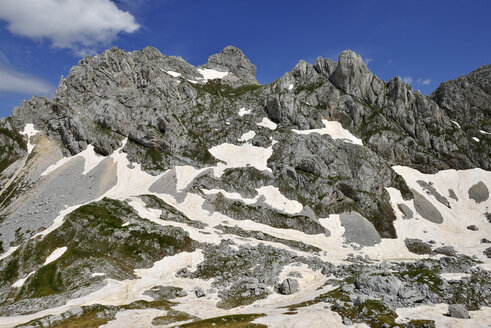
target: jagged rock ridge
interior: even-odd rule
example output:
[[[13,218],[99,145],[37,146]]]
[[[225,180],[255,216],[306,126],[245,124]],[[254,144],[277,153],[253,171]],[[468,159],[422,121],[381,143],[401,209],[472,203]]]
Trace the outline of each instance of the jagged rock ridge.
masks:
[[[273,310],[280,304],[292,307],[292,320],[308,320],[311,313],[319,313],[338,325],[332,311],[342,315],[345,324],[363,322],[373,327],[394,323],[398,315],[421,303],[459,303],[459,292],[468,295],[464,304],[477,322],[488,313],[482,306],[489,306],[489,272],[477,263],[488,261],[490,162],[487,98],[490,70],[486,66],[466,76],[444,84],[427,98],[396,77],[386,83],[369,71],[359,55],[349,50],[342,52],[337,63],[321,57],[312,65],[303,61],[270,85],[259,85],[255,77],[256,68],[238,48],[228,46],[197,68],[178,57],[165,56],[152,47],[130,53],[114,48],[80,61],[60,83],[53,99],[35,97],[15,108],[11,116],[0,121],[0,237],[1,243],[0,327],[34,320],[32,325],[83,323],[96,313],[103,324],[142,326],[140,321],[125,321],[123,309],[157,325],[217,316],[231,309],[240,309],[238,321],[263,323],[274,326],[286,319]],[[270,303],[278,291],[292,298]],[[457,282],[449,284],[444,276],[459,273]],[[257,312],[254,302],[264,302],[264,313]],[[403,324],[408,327],[431,325],[411,321]],[[168,302],[169,298],[187,306],[187,310]],[[85,300],[102,307],[83,307]],[[107,299],[108,290],[118,298]]]

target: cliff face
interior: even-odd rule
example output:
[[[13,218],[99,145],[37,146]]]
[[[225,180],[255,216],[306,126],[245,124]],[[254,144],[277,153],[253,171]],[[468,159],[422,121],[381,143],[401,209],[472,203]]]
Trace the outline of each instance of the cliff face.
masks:
[[[473,289],[466,305],[471,311],[489,303],[488,271],[475,268],[474,286],[464,281],[453,286],[437,275],[442,272],[464,272],[478,260],[488,262],[490,168],[490,66],[484,66],[466,76],[442,84],[430,97],[419,94],[397,77],[385,82],[369,71],[360,56],[348,49],[340,54],[338,62],[319,57],[313,65],[303,61],[270,85],[257,84],[254,66],[240,50],[229,45],[198,68],[177,57],[165,56],[152,47],[128,53],[115,48],[82,60],[61,81],[53,99],[35,97],[15,108],[11,116],[0,121],[0,226],[1,254],[0,313],[10,325],[36,320],[35,327],[48,321],[81,320],[95,313],[105,322],[118,318],[123,309],[145,312],[144,308],[152,308],[154,323],[183,321],[164,317],[163,313],[176,313],[186,321],[222,315],[243,305],[239,313],[252,313],[257,300],[271,307],[312,300],[314,308],[319,301],[314,289],[330,287],[326,277],[333,274],[347,286],[335,295],[324,295],[321,301],[338,302],[349,296],[355,303],[332,308],[348,321],[382,324],[378,314],[397,317],[392,308],[414,306],[422,301],[454,303],[459,300],[444,297],[455,288]],[[377,261],[405,259],[417,262],[392,265],[400,275],[391,275],[389,287],[375,281]],[[377,314],[369,319],[358,305],[382,298]],[[349,279],[365,270],[358,264],[338,266],[346,258],[355,263],[357,255],[369,270],[355,286]],[[181,313],[165,300],[179,298],[191,309]],[[431,277],[425,280],[412,270],[423,264]],[[421,257],[439,253],[448,256],[422,263]],[[276,301],[273,293],[298,295]],[[102,294],[107,290],[115,291],[118,301]],[[207,309],[204,315],[192,307],[192,303]],[[83,308],[86,299],[100,308]],[[306,311],[294,314],[303,321]],[[116,294],[130,288],[131,294]],[[257,316],[239,318],[244,322]]]

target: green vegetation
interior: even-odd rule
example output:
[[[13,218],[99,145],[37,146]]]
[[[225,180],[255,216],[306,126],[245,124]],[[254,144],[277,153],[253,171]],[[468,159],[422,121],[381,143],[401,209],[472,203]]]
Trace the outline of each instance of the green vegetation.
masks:
[[[123,202],[107,199],[82,206],[68,215],[61,227],[51,233],[41,241],[31,240],[17,251],[14,260],[21,260],[24,272],[35,271],[35,274],[30,277],[17,295],[17,299],[40,297],[74,290],[92,283],[91,276],[87,274],[86,269],[94,266],[104,268],[109,277],[120,279],[125,279],[133,277],[133,269],[146,267],[166,256],[170,256],[183,251],[193,251],[197,245],[182,229],[168,226],[164,227],[150,222],[139,217],[130,206]],[[49,255],[57,248],[67,246],[67,251],[59,258],[48,265],[39,267]],[[11,280],[15,279],[19,266],[11,265],[9,270],[4,270],[3,276]],[[134,222],[131,226],[122,226],[126,221]]]
[[[195,84],[191,83],[190,85],[198,91],[198,93],[202,92],[210,94],[216,96],[230,98],[237,98],[254,91],[262,87],[262,85],[253,85],[255,84],[247,85],[243,85],[236,88],[222,83],[221,79],[212,79],[214,80],[209,80],[204,84]]]
[[[179,327],[184,328],[193,328],[216,327],[239,328],[248,328],[257,327],[257,328],[268,327],[266,325],[251,323],[256,319],[264,316],[264,314],[237,314],[235,315],[231,315],[195,321],[187,324],[179,325]]]
[[[413,280],[415,282],[422,284],[427,285],[430,290],[436,294],[441,296],[441,292],[438,290],[438,286],[440,286],[443,282],[439,275],[439,271],[435,269],[415,268],[416,269],[411,269],[400,273],[400,276],[403,277],[407,275],[409,279]]]

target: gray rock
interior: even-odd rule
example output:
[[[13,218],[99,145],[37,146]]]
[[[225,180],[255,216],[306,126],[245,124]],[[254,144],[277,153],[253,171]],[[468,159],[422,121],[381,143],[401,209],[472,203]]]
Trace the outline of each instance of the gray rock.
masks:
[[[428,244],[419,239],[414,239],[408,238],[406,239],[405,240],[405,244],[409,251],[416,254],[431,254],[433,253],[431,245]]]
[[[200,298],[205,296],[206,295],[202,288],[198,287],[196,288],[195,289],[195,294],[197,298]]]
[[[474,185],[468,190],[469,198],[474,200],[478,203],[485,201],[489,198],[489,191],[485,183],[481,181],[480,181]]]
[[[463,319],[470,319],[470,317],[468,311],[465,306],[466,305],[460,304],[450,304],[448,308],[449,314],[451,317]]]
[[[210,56],[207,63],[201,67],[224,71],[230,71],[234,76],[227,76],[223,78],[222,82],[236,86],[243,84],[258,84],[256,77],[256,68],[243,53],[240,49],[232,46],[227,46],[218,54]]]
[[[475,225],[470,225],[466,227],[468,228],[466,229],[473,231],[477,231],[480,229]]]
[[[373,246],[381,241],[380,235],[374,227],[373,224],[359,214],[355,212],[349,213],[342,213],[340,216],[341,225],[345,228],[344,239],[349,243],[356,243],[363,246]]]
[[[444,246],[436,248],[435,247],[434,252],[437,254],[442,254],[448,256],[456,256],[457,254],[455,250],[452,246]]]
[[[443,223],[443,218],[441,214],[435,206],[422,195],[416,191],[412,190],[414,197],[414,205],[417,213],[421,215],[425,219],[434,223]]]
[[[299,285],[297,279],[287,278],[278,286],[278,290],[280,294],[287,295],[293,294],[299,290]]]
[[[407,205],[403,204],[398,204],[398,207],[399,209],[403,214],[404,215],[403,218],[405,220],[411,219],[413,216],[413,212]]]

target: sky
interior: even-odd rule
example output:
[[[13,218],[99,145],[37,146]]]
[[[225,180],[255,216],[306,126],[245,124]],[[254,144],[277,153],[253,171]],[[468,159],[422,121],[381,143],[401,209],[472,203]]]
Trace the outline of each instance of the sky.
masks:
[[[13,108],[33,96],[52,97],[61,76],[66,76],[71,68],[85,55],[94,55],[114,46],[129,51],[141,49],[149,45],[156,47],[164,54],[180,56],[193,65],[203,65],[210,56],[230,44],[239,47],[257,68],[257,80],[263,84],[270,83],[289,71],[302,59],[312,63],[320,56],[337,60],[340,51],[350,49],[361,55],[370,70],[386,81],[395,76],[400,76],[416,90],[428,95],[443,82],[466,74],[483,65],[491,64],[491,0],[378,1],[366,0],[326,1],[255,0],[0,0],[0,118],[9,115]]]

